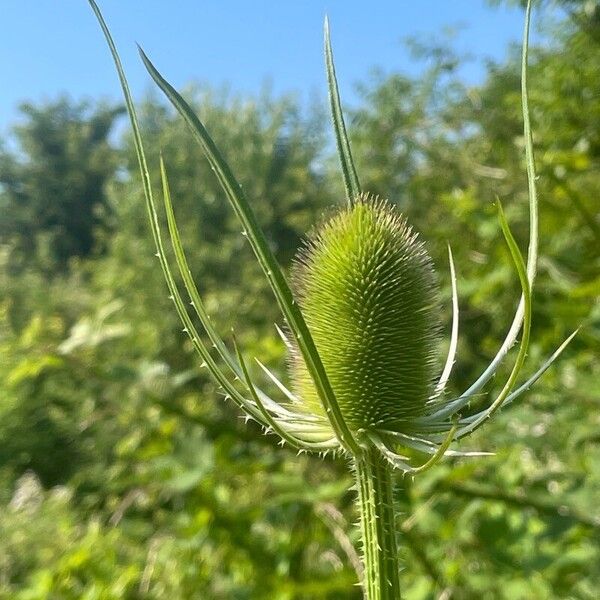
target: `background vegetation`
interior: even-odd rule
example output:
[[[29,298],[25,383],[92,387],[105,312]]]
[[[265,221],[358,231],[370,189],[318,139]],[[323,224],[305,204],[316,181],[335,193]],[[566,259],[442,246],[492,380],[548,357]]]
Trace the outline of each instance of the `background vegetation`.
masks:
[[[43,106],[23,105],[23,123],[13,131],[19,149],[0,149],[0,598],[20,600],[173,598],[290,600],[360,598],[353,494],[343,461],[299,457],[239,418],[237,411],[217,394],[181,332],[153,255],[130,136],[111,142],[122,108],[62,100]],[[600,247],[600,10],[595,2],[567,1],[562,22],[549,24],[545,44],[532,53],[531,98],[541,201],[541,248],[530,370],[576,327],[584,326],[561,360],[525,399],[506,409],[463,447],[496,451],[493,458],[448,461],[417,480],[398,480],[397,495],[403,509],[403,582],[407,598],[596,599],[600,588]],[[364,188],[394,200],[425,238],[437,264],[449,318],[449,288],[444,245],[450,240],[458,264],[462,328],[454,391],[459,393],[491,356],[503,336],[519,287],[503,245],[492,202],[499,195],[523,246],[527,235],[526,183],[520,110],[517,48],[500,64],[489,64],[483,85],[467,87],[456,74],[462,60],[449,45],[413,45],[415,58],[426,61],[423,78],[377,74],[361,85],[361,100],[348,119]],[[246,188],[281,262],[288,267],[304,233],[343,196],[322,106],[307,111],[292,97],[234,97],[214,90],[190,88],[187,92]],[[221,331],[235,327],[248,351],[284,373],[284,353],[274,329],[279,314],[223,196],[180,120],[152,97],[142,107],[144,135],[156,166],[160,147],[168,163],[176,207],[197,280]]]

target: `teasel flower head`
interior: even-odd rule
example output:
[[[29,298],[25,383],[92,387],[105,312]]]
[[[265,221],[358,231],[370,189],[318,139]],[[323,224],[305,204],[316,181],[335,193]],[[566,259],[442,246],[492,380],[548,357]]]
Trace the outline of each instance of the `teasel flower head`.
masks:
[[[340,452],[358,457],[374,453],[404,473],[419,473],[445,456],[462,454],[451,447],[452,443],[476,430],[501,407],[514,401],[534,384],[562,352],[576,331],[523,383],[517,383],[528,348],[531,324],[531,292],[535,277],[538,251],[538,206],[526,83],[527,49],[530,5],[527,13],[522,62],[522,92],[530,216],[530,234],[526,261],[522,256],[498,202],[499,223],[521,286],[521,296],[503,342],[487,367],[464,392],[453,397],[445,390],[456,358],[459,318],[456,270],[448,247],[452,299],[452,320],[448,355],[437,373],[441,299],[432,263],[423,241],[392,203],[363,193],[356,172],[341,108],[327,22],[325,28],[325,55],[331,108],[347,203],[336,210],[309,235],[294,264],[291,285],[277,263],[244,192],[204,126],[185,100],[162,76],[141,49],[142,59],[151,76],[189,126],[221,185],[262,268],[282,312],[285,324],[277,329],[288,349],[291,385],[286,385],[257,360],[259,366],[281,395],[273,399],[252,380],[247,361],[233,339],[233,351],[214,328],[190,273],[174,214],[165,166],[161,159],[162,189],[171,243],[187,301],[184,297],[167,257],[136,113],[116,48],[94,0],[89,1],[101,25],[115,61],[131,121],[157,257],[184,329],[205,366],[225,393],[249,417],[301,452]],[[510,373],[497,396],[487,398],[484,408],[472,414],[464,414],[475,395],[480,395],[521,336]],[[407,449],[430,456],[416,466],[405,454]]]
[[[431,260],[423,243],[398,211],[388,202],[362,193],[352,205],[338,211],[314,231],[297,257],[292,274],[293,288],[328,375],[343,417],[353,431],[383,428],[409,428],[413,418],[425,415],[427,403],[434,397],[435,373],[440,330],[439,317],[440,311],[439,292]],[[316,414],[322,413],[322,405],[300,353],[294,349],[290,363],[290,375],[299,404],[305,411]]]

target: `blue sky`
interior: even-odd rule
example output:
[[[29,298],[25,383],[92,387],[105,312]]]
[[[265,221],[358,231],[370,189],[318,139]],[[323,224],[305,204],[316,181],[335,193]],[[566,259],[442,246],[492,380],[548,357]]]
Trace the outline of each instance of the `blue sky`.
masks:
[[[347,101],[353,98],[353,83],[365,79],[373,66],[416,73],[418,68],[401,43],[405,37],[417,35],[424,41],[439,39],[445,26],[461,25],[456,41],[457,48],[474,56],[475,60],[462,71],[465,79],[476,82],[482,75],[481,60],[486,57],[503,58],[508,42],[520,39],[523,15],[519,9],[489,8],[483,0],[373,0],[369,2],[354,0],[174,0],[98,0],[119,47],[134,93],[138,97],[150,88],[149,80],[137,56],[134,42],[139,42],[167,78],[178,87],[192,80],[218,85],[228,82],[234,91],[256,92],[268,78],[275,92],[298,91],[305,100],[325,92],[322,53],[322,24],[325,13],[329,15],[337,67],[343,94]],[[24,100],[37,102],[55,99],[62,91],[74,98],[120,99],[117,81],[101,35],[86,0],[0,0],[0,76],[3,83],[0,94],[0,135],[4,136],[17,116],[17,105]]]

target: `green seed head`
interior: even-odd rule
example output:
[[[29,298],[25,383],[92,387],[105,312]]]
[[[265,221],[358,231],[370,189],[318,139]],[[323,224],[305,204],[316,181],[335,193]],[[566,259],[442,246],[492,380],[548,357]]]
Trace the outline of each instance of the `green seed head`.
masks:
[[[351,429],[394,428],[410,429],[410,420],[425,413],[426,402],[433,394],[439,328],[438,291],[431,260],[424,247],[405,220],[388,202],[362,194],[352,206],[338,212],[313,233],[294,264],[293,280],[302,310],[328,375],[344,418]],[[291,359],[291,376],[302,405],[308,412],[322,414],[323,409],[303,361],[296,353]]]

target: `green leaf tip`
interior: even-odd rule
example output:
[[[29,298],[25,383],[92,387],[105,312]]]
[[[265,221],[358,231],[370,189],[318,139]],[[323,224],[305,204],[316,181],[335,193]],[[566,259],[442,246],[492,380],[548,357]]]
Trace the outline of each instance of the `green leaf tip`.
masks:
[[[360,194],[361,189],[353,158],[344,120],[334,63],[330,37],[329,19],[326,15],[324,23],[324,38],[325,60],[330,106],[332,121],[334,128],[336,143],[348,204],[352,206]]]

